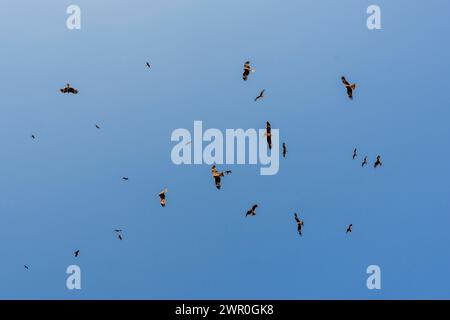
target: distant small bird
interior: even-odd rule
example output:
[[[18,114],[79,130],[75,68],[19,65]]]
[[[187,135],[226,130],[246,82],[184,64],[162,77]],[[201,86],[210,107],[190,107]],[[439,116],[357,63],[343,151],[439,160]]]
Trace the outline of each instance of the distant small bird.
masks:
[[[146,66],[149,68],[151,68],[150,64],[148,63],[150,62],[146,62]]]
[[[255,211],[258,206],[259,205],[255,204],[247,211],[246,216],[255,216],[256,214],[256,212]]]
[[[298,218],[298,217],[297,213],[294,213],[294,217],[297,223],[297,229],[300,236],[302,236],[302,227],[304,226],[304,222]]]
[[[216,188],[219,190],[221,189],[221,178],[224,177],[224,172],[219,172],[217,169],[216,165],[213,165],[211,169],[212,174],[215,181]],[[229,174],[232,172],[229,170],[227,170],[226,173]]]
[[[165,189],[158,194],[158,195],[160,198],[160,203],[162,207],[165,207],[166,203],[166,195],[165,195],[167,192],[168,191],[166,187]]]
[[[357,150],[356,147],[353,151],[353,161],[357,156]]]
[[[285,158],[287,153],[287,148],[285,143],[283,142],[282,146],[282,150],[283,158]]]
[[[224,173],[228,175],[232,173],[232,171],[230,170],[226,170]]]
[[[100,126],[97,124],[94,126],[98,129],[100,129]]]
[[[350,224],[347,229],[346,232],[347,233],[351,233],[352,231],[352,224]]]
[[[77,94],[78,92],[78,90],[72,87],[71,87],[69,83],[67,83],[66,87],[61,89],[60,90],[61,93],[72,94]]]
[[[264,95],[265,89],[263,89],[260,93],[254,100],[255,102],[260,99],[264,97]]]
[[[36,137],[33,133],[31,136],[32,139],[36,139]]]
[[[122,230],[120,229],[116,229],[113,231],[115,231],[119,240],[123,240],[122,234]]]
[[[26,265],[24,265],[24,268],[28,270],[29,270],[29,267]]]
[[[247,81],[248,77],[250,73],[250,72],[254,72],[255,70],[256,69],[252,69],[250,65],[250,61],[246,61],[244,65],[243,80],[246,81]]]
[[[346,88],[347,90],[347,94],[350,99],[353,99],[353,90],[357,89],[356,88],[356,84],[355,83],[351,84],[348,82],[344,76],[341,77],[342,82]]]
[[[77,257],[79,256],[80,250],[76,250],[74,253],[74,256]]]
[[[380,167],[382,166],[381,157],[382,156],[378,155],[374,164],[374,168]]]
[[[122,180],[127,181],[130,179],[127,177],[122,177]]]
[[[367,163],[367,156],[365,156],[363,161],[361,165],[361,167],[365,167],[363,166],[367,165],[368,161]]]
[[[269,122],[267,120],[266,122],[266,132],[265,134],[267,138],[267,141],[269,149],[271,150],[272,146],[271,130],[271,126]]]

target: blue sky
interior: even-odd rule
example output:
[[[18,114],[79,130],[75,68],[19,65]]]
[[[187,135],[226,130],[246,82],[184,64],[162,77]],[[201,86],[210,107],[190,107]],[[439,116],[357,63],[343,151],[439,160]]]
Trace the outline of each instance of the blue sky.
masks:
[[[449,74],[450,3],[442,0],[418,1],[315,0],[251,1],[161,0],[153,1],[43,1],[3,0],[0,5],[0,227],[0,298],[75,299],[352,299],[450,298],[449,211]],[[194,120],[202,120],[205,128],[263,128],[266,120],[278,129],[289,150],[276,176],[260,176],[258,166],[223,166],[233,170],[220,191],[215,190],[209,165],[174,166],[170,158],[172,130],[179,128],[192,129]],[[66,9],[71,3],[81,6],[82,30],[69,31],[66,27]],[[382,30],[371,31],[366,28],[367,6],[378,3],[382,11]],[[382,290],[366,289],[366,268],[373,263],[382,267]],[[81,266],[82,290],[66,290],[66,268],[73,263]],[[358,84],[354,101],[348,101],[340,80],[342,74]],[[364,154],[372,160],[381,153],[383,168],[359,168]],[[249,59],[256,70],[248,82],[241,81],[242,66]],[[305,221],[304,236],[298,237],[292,212],[298,212]],[[77,96],[61,95],[58,90],[68,82],[81,91]],[[161,209],[156,194],[168,186],[167,207]],[[245,212],[254,202],[259,204],[256,218],[244,218]],[[252,99],[265,87],[267,96],[256,104]],[[124,241],[116,240],[113,230],[124,228]],[[355,146],[361,152],[357,162],[350,159]],[[350,222],[355,226],[352,235],[345,235],[345,229]],[[74,250],[81,249],[80,258],[73,258]],[[150,71],[143,66],[147,60],[153,65]]]

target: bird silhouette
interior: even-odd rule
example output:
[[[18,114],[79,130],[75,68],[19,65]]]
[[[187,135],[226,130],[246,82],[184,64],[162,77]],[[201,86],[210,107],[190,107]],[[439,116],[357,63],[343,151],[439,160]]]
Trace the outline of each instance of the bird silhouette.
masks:
[[[36,139],[36,137],[33,133],[31,136],[32,139]]]
[[[282,146],[282,150],[283,158],[285,158],[287,153],[287,148],[285,143],[283,142]]]
[[[272,142],[271,127],[270,123],[267,120],[266,122],[266,132],[265,134],[267,138],[267,141],[269,149],[271,150],[272,146]]]
[[[259,205],[255,204],[247,211],[246,216],[255,216],[256,214],[256,212],[255,211],[258,206]]]
[[[165,195],[167,192],[168,191],[166,187],[165,189],[158,194],[158,195],[160,198],[160,203],[162,207],[165,207],[166,203],[166,195]]]
[[[113,231],[115,231],[119,240],[123,240],[122,234],[122,230],[120,229],[116,229]]]
[[[74,256],[77,257],[79,256],[80,250],[76,250],[74,253]]]
[[[342,82],[347,90],[347,94],[350,99],[353,99],[353,90],[357,89],[356,88],[356,84],[355,83],[351,84],[348,82],[344,76],[341,77]]]
[[[123,240],[123,238],[121,234],[118,234],[118,238],[119,240]]]
[[[352,231],[352,224],[350,224],[347,229],[346,232],[347,233],[351,233]]]
[[[244,65],[244,71],[242,76],[244,81],[247,81],[248,77],[250,73],[250,72],[254,72],[255,70],[251,68],[250,63],[250,61],[246,61]]]
[[[122,177],[122,180],[127,181],[130,179],[127,177]]]
[[[363,161],[361,165],[361,167],[365,167],[363,166],[367,165],[368,161],[367,163],[367,156],[365,156]]]
[[[24,268],[28,270],[29,270],[29,266],[28,265],[24,265]]]
[[[302,236],[302,227],[304,226],[304,222],[298,218],[298,217],[297,213],[294,213],[294,217],[297,223],[297,229],[300,236]]]
[[[378,155],[374,164],[374,168],[380,167],[382,166],[381,157],[382,156]]]
[[[60,90],[61,93],[70,94],[77,94],[78,92],[78,90],[72,87],[71,87],[69,83],[67,83],[66,87],[61,89]]]
[[[150,62],[146,62],[146,66],[150,69],[151,67],[149,63]]]
[[[254,100],[255,102],[260,99],[264,97],[264,95],[265,89],[263,89],[260,93]]]
[[[100,129],[100,126],[97,124],[94,126],[98,129]]]
[[[353,161],[357,156],[357,150],[356,147],[353,151]]]

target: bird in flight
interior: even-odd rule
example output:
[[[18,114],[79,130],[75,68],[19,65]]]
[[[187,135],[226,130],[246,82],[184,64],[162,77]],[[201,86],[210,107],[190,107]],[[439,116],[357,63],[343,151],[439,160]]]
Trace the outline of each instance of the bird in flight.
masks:
[[[260,99],[264,97],[264,94],[265,90],[264,88],[254,100],[255,102]]]
[[[352,224],[350,224],[347,229],[346,232],[347,233],[351,233],[352,231]]]
[[[216,187],[216,188],[220,190],[221,188],[221,177],[224,177],[224,172],[219,172],[216,167],[216,165],[213,165],[211,169],[212,174],[215,181]],[[226,169],[225,174],[231,174],[231,170],[227,170]]]
[[[356,88],[356,84],[355,83],[351,84],[348,82],[344,76],[341,77],[342,82],[346,88],[347,90],[347,94],[350,99],[353,99],[353,90],[357,89]]]
[[[31,136],[32,139],[36,139],[36,137],[33,133]]]
[[[28,270],[29,270],[29,269],[28,265],[24,265],[24,268]]]
[[[267,141],[269,149],[273,148],[272,147],[271,129],[271,127],[270,122],[266,121],[266,132],[265,134],[267,138]]]
[[[158,195],[160,198],[160,203],[162,207],[165,207],[166,203],[166,195],[165,195],[167,192],[168,191],[166,187],[165,189],[158,194]]]
[[[367,165],[367,156],[365,156],[363,161],[361,165],[361,167],[365,167],[363,166]]]
[[[294,217],[297,223],[297,229],[300,236],[302,236],[302,227],[304,226],[304,222],[298,218],[298,217],[297,213],[294,213]]]
[[[357,149],[356,147],[353,151],[353,161],[357,156]]]
[[[97,124],[94,126],[98,129],[100,129],[100,126]]]
[[[246,216],[246,217],[250,215],[251,216],[255,216],[256,214],[256,212],[255,211],[258,206],[259,205],[255,204],[247,211]]]
[[[74,256],[77,257],[79,256],[80,250],[76,250],[74,253]]]
[[[382,166],[381,157],[382,156],[378,155],[374,164],[374,168],[380,167]]]
[[[127,181],[130,179],[127,177],[122,177],[122,180]]]
[[[119,240],[123,240],[122,231],[121,229],[117,229],[113,230],[115,231]]]
[[[146,62],[146,68],[147,66],[150,70],[151,67],[149,63],[150,62]]]
[[[287,148],[285,143],[283,142],[282,146],[282,150],[283,158],[285,158],[287,153]]]
[[[250,73],[251,72],[255,72],[255,69],[252,69],[250,65],[250,61],[246,61],[244,65],[243,80],[246,81],[247,81],[248,77]]]
[[[78,92],[78,90],[72,87],[71,87],[69,83],[68,82],[65,88],[60,89],[61,93],[73,94],[77,94]]]

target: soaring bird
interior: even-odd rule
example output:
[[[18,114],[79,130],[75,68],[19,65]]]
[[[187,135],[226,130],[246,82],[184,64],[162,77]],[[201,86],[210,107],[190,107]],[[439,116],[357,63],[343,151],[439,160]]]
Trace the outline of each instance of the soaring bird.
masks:
[[[287,153],[287,148],[285,143],[283,142],[282,146],[282,150],[283,158],[285,158]]]
[[[298,218],[298,217],[297,213],[294,213],[294,217],[297,223],[297,229],[300,236],[302,236],[302,227],[304,226],[304,222]]]
[[[255,211],[258,206],[259,205],[255,204],[247,211],[246,216],[250,215],[251,216],[255,216],[256,214],[256,212]]]
[[[365,167],[363,166],[367,165],[368,161],[367,163],[367,156],[365,156],[363,161],[361,165],[361,167]]]
[[[266,132],[265,134],[267,138],[267,141],[269,149],[271,149],[272,148],[271,127],[270,123],[267,120],[266,123]]]
[[[158,194],[158,195],[160,198],[160,203],[162,207],[165,207],[166,203],[166,195],[165,195],[167,192],[168,191],[166,187],[165,189]]]
[[[69,83],[68,82],[65,88],[60,89],[61,93],[73,94],[77,94],[78,92],[78,90],[72,87],[71,87]]]
[[[127,181],[130,179],[127,177],[122,177],[122,180]]]
[[[353,161],[357,156],[357,150],[356,147],[353,151]]]
[[[230,170],[226,170],[224,173],[228,175],[232,173],[232,171]]]
[[[250,73],[250,72],[254,72],[255,70],[256,69],[252,69],[250,65],[250,61],[246,61],[244,65],[243,80],[246,81],[247,81],[248,77]]]
[[[220,172],[217,170],[216,165],[213,165],[211,169],[212,174],[215,181],[216,188],[220,190],[221,186],[221,177],[224,177],[224,172]]]
[[[374,168],[380,167],[382,166],[381,157],[382,156],[378,155],[374,164]]]
[[[77,257],[79,256],[80,250],[76,250],[74,253],[74,256]]]
[[[31,136],[32,139],[36,139],[36,137],[33,133]]]
[[[97,124],[94,126],[98,129],[100,129],[100,126]]]
[[[255,102],[260,99],[264,97],[264,95],[265,89],[263,89],[260,93],[254,100]]]
[[[24,268],[28,270],[29,270],[29,269],[28,265],[24,265]]]
[[[353,90],[357,89],[356,88],[356,84],[355,83],[351,84],[348,82],[344,76],[341,77],[342,82],[346,88],[347,90],[347,94],[350,99],[353,99]]]
[[[151,68],[150,64],[148,63],[150,62],[146,62],[146,66],[149,68]]]
[[[119,240],[123,240],[122,234],[122,230],[120,229],[116,229],[113,231],[115,231]]]
[[[352,231],[352,224],[350,224],[347,229],[346,232],[347,233],[351,233]]]

